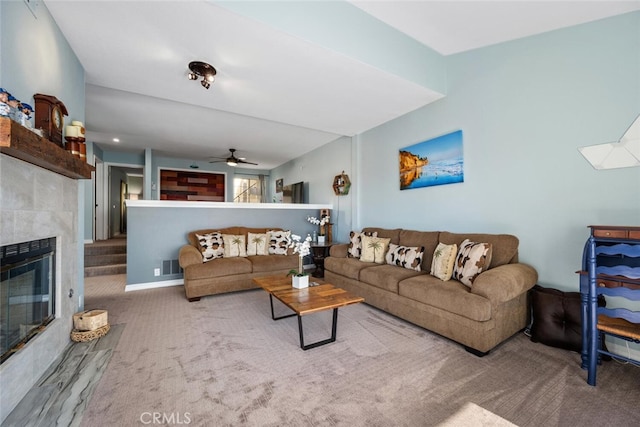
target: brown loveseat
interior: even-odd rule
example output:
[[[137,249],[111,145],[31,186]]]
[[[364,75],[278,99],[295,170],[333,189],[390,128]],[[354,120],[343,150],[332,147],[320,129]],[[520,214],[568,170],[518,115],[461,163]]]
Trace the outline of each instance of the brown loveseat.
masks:
[[[348,244],[334,245],[324,263],[326,281],[363,297],[366,303],[460,343],[469,351],[477,355],[484,355],[497,345],[525,327],[528,320],[527,292],[537,282],[537,272],[530,266],[518,262],[518,240],[516,236],[501,234],[456,234],[448,232],[426,232],[397,229],[365,228],[362,232],[377,232],[378,237],[390,238],[391,243],[404,246],[421,246],[425,248],[420,272],[394,265],[363,262],[359,259],[347,257]],[[445,281],[430,275],[433,254],[439,242],[460,245],[466,238],[474,242],[490,243],[492,247],[492,257],[488,269],[480,273],[469,287],[453,279]]]
[[[287,255],[257,255],[242,257],[215,258],[204,263],[200,243],[196,234],[203,235],[215,232],[234,235],[244,235],[246,243],[248,233],[265,233],[269,230],[282,230],[278,228],[263,228],[229,227],[230,228],[197,230],[189,233],[187,237],[189,244],[182,247],[179,252],[179,264],[184,272],[184,287],[187,299],[192,302],[197,301],[203,296],[256,288],[252,280],[256,277],[284,274],[298,267],[298,256],[292,254],[290,249]]]

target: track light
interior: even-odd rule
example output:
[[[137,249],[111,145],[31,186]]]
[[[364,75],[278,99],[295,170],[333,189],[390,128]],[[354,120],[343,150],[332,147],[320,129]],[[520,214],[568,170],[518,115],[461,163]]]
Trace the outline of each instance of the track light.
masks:
[[[214,82],[217,72],[215,68],[209,64],[202,62],[198,61],[190,62],[188,66],[191,72],[187,75],[189,80],[196,80],[200,77],[202,77],[201,84],[205,89],[209,89],[210,85]]]

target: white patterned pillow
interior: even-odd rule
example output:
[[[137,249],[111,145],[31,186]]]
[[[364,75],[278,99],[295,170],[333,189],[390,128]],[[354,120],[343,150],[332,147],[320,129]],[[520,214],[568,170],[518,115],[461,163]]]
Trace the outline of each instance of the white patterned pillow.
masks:
[[[360,259],[362,251],[362,236],[377,237],[378,232],[358,232],[350,231],[350,240],[349,247],[347,253],[347,257]]]
[[[421,265],[424,253],[424,247],[412,247],[402,246],[391,243],[390,242],[388,251],[385,257],[387,264],[394,265],[416,271],[421,271]]]
[[[196,233],[201,249],[200,249],[203,256],[203,262],[207,262],[214,259],[218,258],[222,258],[224,255],[224,245],[223,241],[222,234],[218,232],[210,233],[202,235]]]
[[[383,264],[385,260],[385,256],[390,242],[390,238],[382,238],[366,236],[362,236],[362,253],[360,260],[364,262],[374,262],[379,264]]]
[[[268,255],[267,247],[268,241],[268,236],[266,233],[262,234],[253,233],[249,232],[247,238],[247,256],[260,255]]]
[[[268,253],[271,254],[288,255],[288,249],[291,243],[291,231],[287,231],[269,231],[268,236],[269,242]]]
[[[472,242],[467,239],[460,246],[456,260],[453,274],[453,278],[470,287],[475,279],[480,273],[488,268],[490,264],[492,256],[492,245],[488,243],[480,243]]]
[[[457,255],[457,244],[448,245],[441,243],[439,243],[434,252],[430,274],[444,281],[447,281],[451,279]]]
[[[244,235],[235,235],[223,234],[224,246],[224,257],[246,257],[246,240]]]

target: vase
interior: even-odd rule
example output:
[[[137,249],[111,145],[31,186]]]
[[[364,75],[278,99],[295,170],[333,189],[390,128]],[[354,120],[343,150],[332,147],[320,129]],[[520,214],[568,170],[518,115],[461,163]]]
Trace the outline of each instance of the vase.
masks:
[[[325,242],[325,236],[323,235],[319,235],[318,238],[318,244],[324,244]]]
[[[294,275],[293,277],[292,275],[292,286],[295,288],[299,289],[308,288],[309,284],[309,277],[308,275],[298,276]]]

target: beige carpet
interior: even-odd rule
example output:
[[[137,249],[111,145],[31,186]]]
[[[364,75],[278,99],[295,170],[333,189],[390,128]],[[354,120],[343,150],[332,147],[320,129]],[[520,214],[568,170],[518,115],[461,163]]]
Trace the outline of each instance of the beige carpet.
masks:
[[[125,426],[153,424],[159,425],[238,426],[420,426],[455,425],[458,416],[472,409],[477,426],[500,425],[506,421],[519,426],[615,425],[620,426],[640,426],[640,369],[609,362],[599,369],[597,388],[586,385],[586,372],[579,368],[579,354],[532,343],[523,334],[514,337],[482,359],[465,352],[461,346],[361,303],[340,309],[337,342],[304,352],[299,347],[296,317],[271,321],[267,294],[260,290],[207,297],[193,304],[186,301],[182,286],[124,293],[124,275],[86,278],[86,308],[108,308],[110,323],[125,326],[109,365],[84,414],[82,426],[118,425]],[[330,330],[330,312],[303,318],[308,342],[328,337]]]

